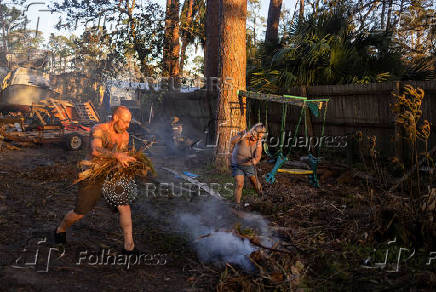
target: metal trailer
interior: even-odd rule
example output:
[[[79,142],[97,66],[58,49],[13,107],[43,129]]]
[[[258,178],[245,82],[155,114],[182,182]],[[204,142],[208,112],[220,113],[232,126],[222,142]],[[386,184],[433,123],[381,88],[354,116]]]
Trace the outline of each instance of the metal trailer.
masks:
[[[74,151],[81,149],[84,144],[88,142],[91,129],[92,126],[100,121],[98,114],[91,102],[79,103],[74,103],[62,100],[48,99],[40,102],[40,104],[32,105],[29,113],[26,113],[26,117],[22,115],[0,119],[0,125],[11,124],[15,124],[15,131],[1,131],[1,134],[5,139],[20,142],[30,142],[39,144],[64,142],[67,149]]]

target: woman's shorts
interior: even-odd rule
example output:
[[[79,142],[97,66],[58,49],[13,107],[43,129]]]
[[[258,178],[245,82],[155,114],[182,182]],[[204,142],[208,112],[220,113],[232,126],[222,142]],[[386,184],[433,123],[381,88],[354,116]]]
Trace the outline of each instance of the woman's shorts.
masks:
[[[248,177],[253,176],[255,176],[255,169],[253,165],[245,165],[231,164],[232,172],[232,176],[243,175]]]

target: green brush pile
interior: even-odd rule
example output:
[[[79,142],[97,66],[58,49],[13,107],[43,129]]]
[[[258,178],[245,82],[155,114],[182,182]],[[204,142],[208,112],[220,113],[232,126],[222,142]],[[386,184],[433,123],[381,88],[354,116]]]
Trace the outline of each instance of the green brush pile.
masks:
[[[111,155],[102,155],[98,157],[95,157],[90,160],[84,160],[79,163],[79,166],[87,169],[80,173],[74,183],[77,183],[83,181],[93,182],[99,180],[103,180],[110,174],[113,179],[118,179],[122,177],[130,179],[137,177],[145,178],[149,173],[154,177],[156,174],[151,161],[141,150],[137,151],[133,148],[127,153],[136,159],[136,161],[129,163],[128,167],[123,167],[118,161],[118,160]]]

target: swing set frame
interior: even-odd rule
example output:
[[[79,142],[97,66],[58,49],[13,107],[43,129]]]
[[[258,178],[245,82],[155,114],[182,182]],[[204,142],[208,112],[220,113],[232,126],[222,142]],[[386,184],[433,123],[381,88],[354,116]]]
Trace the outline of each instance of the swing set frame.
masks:
[[[317,172],[321,151],[321,145],[318,146],[318,152],[316,157],[310,153],[306,157],[305,162],[309,165],[310,169],[282,169],[283,164],[288,161],[290,156],[292,147],[288,145],[287,154],[284,153],[284,142],[285,136],[286,118],[288,106],[296,106],[301,108],[299,120],[296,126],[293,139],[296,141],[298,132],[304,116],[304,129],[306,142],[308,137],[308,119],[310,112],[314,117],[319,117],[322,108],[324,108],[323,119],[321,134],[321,140],[324,134],[326,115],[328,103],[329,99],[309,99],[303,97],[288,95],[277,95],[260,93],[242,90],[238,90],[238,97],[246,97],[247,101],[246,110],[247,108],[247,123],[250,128],[250,115],[251,113],[250,100],[265,101],[265,126],[268,130],[268,102],[282,103],[282,109],[279,150],[275,153],[271,154],[266,140],[264,140],[263,149],[268,157],[275,160],[275,164],[273,168],[265,177],[267,182],[271,184],[275,182],[277,172],[284,173],[288,173],[298,175],[309,175],[309,184],[315,187],[319,187],[319,182]],[[258,115],[258,122],[260,122],[261,108],[259,104]]]

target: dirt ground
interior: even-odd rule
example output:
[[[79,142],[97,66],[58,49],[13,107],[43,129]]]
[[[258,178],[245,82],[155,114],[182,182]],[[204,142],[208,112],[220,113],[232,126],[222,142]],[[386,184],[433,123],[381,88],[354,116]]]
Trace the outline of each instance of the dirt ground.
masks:
[[[60,291],[94,290],[165,291],[171,290],[182,291],[191,287],[187,280],[191,274],[186,271],[186,258],[196,261],[190,250],[183,250],[183,243],[171,239],[171,234],[166,235],[146,214],[140,214],[141,210],[133,206],[134,234],[137,247],[142,251],[160,258],[145,265],[126,268],[126,265],[76,265],[82,251],[97,252],[103,248],[118,252],[122,247],[122,233],[115,214],[100,200],[94,211],[72,227],[67,236],[68,243],[65,247],[65,254],[61,257],[62,252],[61,247],[54,246],[52,232],[66,212],[73,208],[78,187],[72,184],[77,174],[76,163],[84,158],[85,152],[68,152],[58,145],[46,145],[41,147],[24,148],[20,151],[11,151],[0,153],[0,249],[1,260],[0,277],[3,289],[10,291]],[[49,248],[58,248],[52,251],[48,271],[46,271]],[[36,264],[31,264],[35,259],[35,253],[39,246],[39,257]],[[46,242],[37,244],[45,238]]]
[[[230,265],[220,268],[199,262],[188,241],[164,218],[189,207],[191,202],[200,198],[179,198],[160,196],[135,203],[132,208],[134,236],[137,247],[155,259],[147,264],[129,267],[125,265],[93,264],[91,260],[78,264],[84,251],[95,254],[109,249],[116,254],[122,247],[122,233],[115,214],[100,200],[95,209],[82,220],[74,225],[67,235],[68,242],[64,248],[53,244],[53,230],[67,211],[73,208],[78,187],[71,184],[77,175],[77,162],[84,158],[85,152],[68,152],[59,145],[47,145],[23,148],[19,151],[0,152],[0,273],[1,291],[71,291],[75,290],[136,291],[229,291],[278,290],[285,291],[308,287],[318,291],[352,290],[369,291],[389,289],[431,291],[436,287],[435,261],[429,266],[425,265],[432,247],[422,243],[410,262],[401,261],[399,271],[395,271],[397,252],[404,242],[400,236],[413,237],[415,225],[403,225],[402,215],[392,216],[392,210],[401,210],[408,200],[394,195],[387,196],[367,195],[368,187],[352,178],[338,185],[338,178],[344,178],[343,174],[333,171],[323,175],[321,189],[314,189],[307,185],[307,178],[279,175],[277,184],[268,185],[264,182],[266,197],[262,201],[249,186],[244,192],[243,201],[249,204],[244,211],[260,213],[268,220],[280,247],[275,250],[262,249],[251,256],[259,268],[259,273],[248,274]],[[197,154],[181,158],[166,156],[158,146],[152,152],[152,160],[158,172],[155,182],[177,181],[174,175],[162,170],[163,166],[179,171],[187,170],[199,174],[202,182],[231,183],[231,176],[219,174]],[[383,258],[388,242],[398,239],[391,247],[387,265],[380,267],[373,264]],[[258,168],[260,178],[273,166],[264,161]],[[418,239],[414,238],[406,247],[411,250]],[[230,194],[224,194],[229,204],[232,199]]]

